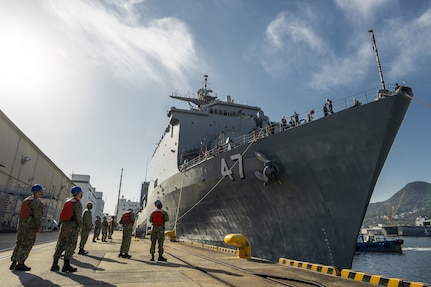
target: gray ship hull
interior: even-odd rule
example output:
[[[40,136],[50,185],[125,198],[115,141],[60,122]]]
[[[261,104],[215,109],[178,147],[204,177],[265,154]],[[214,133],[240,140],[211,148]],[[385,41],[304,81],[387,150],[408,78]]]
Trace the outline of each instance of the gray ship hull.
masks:
[[[386,236],[410,236],[414,237],[431,236],[431,227],[429,226],[386,226],[382,228],[386,231],[385,232]]]
[[[398,233],[396,234],[399,236],[410,236],[414,237],[431,236],[431,227],[429,226],[398,226],[397,229]]]
[[[280,257],[346,268],[351,268],[358,233],[376,182],[410,103],[411,97],[401,93],[361,106],[347,109],[311,122],[271,135],[226,151],[181,172],[176,173],[157,185],[149,195],[149,201],[159,197],[172,220],[166,226],[167,230],[175,229],[178,239],[226,247],[222,240],[228,233],[241,233],[249,239],[253,256],[276,261]],[[275,163],[278,178],[265,184],[255,176],[255,171],[263,171],[264,163],[256,155],[256,151]],[[149,206],[140,214],[141,224],[147,225],[146,220],[153,207]],[[402,87],[408,94],[412,95],[410,88]],[[226,167],[233,171],[226,177]]]

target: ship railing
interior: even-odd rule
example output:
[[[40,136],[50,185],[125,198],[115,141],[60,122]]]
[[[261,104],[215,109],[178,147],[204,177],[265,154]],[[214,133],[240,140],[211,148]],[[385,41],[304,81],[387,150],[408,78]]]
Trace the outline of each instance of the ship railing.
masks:
[[[307,112],[298,114],[299,116],[298,122],[290,122],[290,118],[285,118],[289,122],[285,124],[278,122],[272,122],[266,127],[257,128],[249,133],[240,136],[231,140],[227,143],[220,144],[213,148],[208,150],[202,151],[200,155],[190,160],[186,160],[179,167],[179,171],[184,171],[216,156],[237,147],[254,142],[265,137],[285,131],[324,117],[323,104],[322,106],[311,110]],[[338,100],[333,101],[333,109],[334,113],[347,109],[355,107],[353,99],[356,99],[360,105],[366,104],[380,99],[375,97],[375,92],[378,87],[373,88],[351,96]],[[308,114],[313,111],[311,120],[309,119]],[[395,94],[388,91],[388,96]]]
[[[232,139],[227,143],[220,144],[213,148],[208,150],[202,151],[200,155],[190,160],[183,161],[185,162],[179,166],[179,170],[183,171],[195,166],[207,160],[211,159],[220,154],[242,145],[251,143],[268,136],[283,131],[282,126],[278,123],[273,123],[274,128],[272,133],[268,132],[267,128],[258,128],[247,134],[242,135],[236,138]]]

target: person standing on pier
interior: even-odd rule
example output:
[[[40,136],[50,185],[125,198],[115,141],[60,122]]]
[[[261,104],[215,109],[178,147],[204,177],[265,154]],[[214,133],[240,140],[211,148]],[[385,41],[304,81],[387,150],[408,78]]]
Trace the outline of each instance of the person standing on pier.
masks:
[[[24,264],[24,262],[28,257],[31,250],[35,242],[36,234],[40,232],[42,228],[43,205],[39,198],[43,196],[44,189],[42,185],[34,184],[31,189],[32,195],[27,197],[23,202],[21,207],[19,223],[17,233],[17,241],[11,259],[12,263],[9,270],[25,271],[29,271],[32,269]]]
[[[107,242],[107,238],[108,228],[108,224],[107,217],[105,216],[103,216],[102,227],[102,242]]]
[[[112,216],[108,226],[108,239],[112,239],[112,236],[114,232],[114,228],[117,226],[116,217],[114,216]]]
[[[84,212],[82,216],[82,224],[81,237],[78,254],[85,255],[89,253],[83,249],[87,241],[90,232],[92,228],[92,214],[91,209],[93,208],[93,204],[90,202],[86,204],[87,208]]]
[[[93,240],[93,242],[96,242],[96,238],[98,240],[100,240],[99,237],[101,231],[102,223],[100,217],[97,215],[96,217],[95,224]]]
[[[61,272],[73,272],[77,271],[77,268],[70,266],[70,260],[76,247],[79,232],[82,226],[82,205],[80,201],[83,193],[80,187],[76,186],[71,189],[73,197],[65,201],[60,215],[61,225],[60,231],[53,259],[53,263],[50,270],[53,271],[59,271],[60,268],[58,264],[59,259],[61,256],[63,251],[65,251],[64,258],[64,264]]]
[[[131,240],[133,227],[135,219],[135,214],[134,214],[132,209],[128,209],[122,216],[120,222],[121,225],[122,223],[123,234],[122,241],[119,254],[118,257],[129,258],[132,256],[128,254],[130,247]]]
[[[164,232],[165,230],[165,222],[169,221],[169,217],[167,212],[162,209],[162,204],[160,200],[156,200],[154,205],[158,208],[153,211],[150,217],[149,221],[152,222],[153,226],[151,234],[151,244],[150,251],[151,257],[150,261],[154,261],[154,257],[156,241],[158,242],[158,250],[159,254],[158,261],[166,261],[167,259],[162,256],[164,251],[163,247],[165,236]]]

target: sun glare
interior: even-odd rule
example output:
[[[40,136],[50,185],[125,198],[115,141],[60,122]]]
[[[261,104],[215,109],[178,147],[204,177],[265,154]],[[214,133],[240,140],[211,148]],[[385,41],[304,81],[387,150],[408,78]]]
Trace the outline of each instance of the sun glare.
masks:
[[[4,29],[0,35],[0,81],[1,85],[0,90],[4,96],[13,96],[17,94],[26,94],[30,96],[35,95],[46,87],[53,78],[52,72],[50,68],[51,64],[49,53],[46,46],[41,39],[34,35],[22,33],[8,34],[4,35]]]

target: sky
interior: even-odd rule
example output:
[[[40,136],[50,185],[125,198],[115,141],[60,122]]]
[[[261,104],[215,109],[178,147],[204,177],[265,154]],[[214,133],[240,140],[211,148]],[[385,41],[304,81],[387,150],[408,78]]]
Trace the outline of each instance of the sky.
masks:
[[[374,29],[385,83],[393,88],[396,83],[412,87],[415,96],[395,141],[375,188],[371,202],[385,201],[411,181],[431,181],[430,147],[431,97],[431,2],[427,0],[405,1],[383,0],[293,0],[289,1],[239,0],[104,0],[51,0],[0,0],[0,109],[66,174],[89,174],[91,186],[104,193],[105,212],[114,213],[122,168],[121,195],[132,201],[138,201],[142,181],[149,180],[149,170],[152,154],[167,125],[167,112],[171,106],[187,108],[187,104],[169,98],[172,93],[192,96],[203,84],[203,75],[209,75],[209,86],[221,100],[230,95],[236,102],[259,106],[272,121],[279,121],[283,115],[307,112],[310,108],[321,107],[327,97],[335,101],[381,85],[369,30]]]

